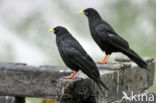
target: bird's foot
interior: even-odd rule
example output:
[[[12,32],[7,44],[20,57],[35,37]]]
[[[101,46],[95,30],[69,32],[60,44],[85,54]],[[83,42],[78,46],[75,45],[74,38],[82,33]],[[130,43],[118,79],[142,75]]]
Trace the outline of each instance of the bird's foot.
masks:
[[[102,62],[96,62],[99,64],[107,64],[107,62],[106,62],[100,61]]]
[[[69,75],[71,76],[64,77],[67,79],[74,79],[76,77]]]
[[[110,55],[106,55],[102,61],[101,62],[97,62],[97,63],[102,64],[107,64],[108,58],[109,60]]]
[[[69,76],[65,77],[67,79],[71,79],[75,78],[74,75],[78,72],[76,71]]]

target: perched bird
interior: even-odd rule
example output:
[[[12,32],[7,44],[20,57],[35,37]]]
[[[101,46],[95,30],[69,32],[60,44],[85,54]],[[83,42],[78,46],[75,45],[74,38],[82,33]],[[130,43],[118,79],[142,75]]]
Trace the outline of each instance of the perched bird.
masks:
[[[143,68],[147,69],[147,65],[145,61],[136,53],[131,49],[130,48],[128,42],[118,35],[108,23],[104,21],[96,10],[92,8],[88,8],[86,9],[77,13],[81,14],[85,14],[87,16],[89,24],[90,32],[92,36],[95,41],[99,46],[102,50],[103,51],[105,51],[106,55],[104,59],[99,63],[107,63],[108,58],[110,57],[111,53],[116,52],[121,52],[126,55],[133,61],[142,68]]]
[[[76,39],[70,34],[66,28],[59,26],[58,26],[53,29],[50,29],[49,32],[54,32],[56,35],[56,41],[59,52],[63,60],[67,66],[71,69],[75,71],[74,73],[67,77],[66,77],[67,79],[74,78],[74,75],[80,70],[84,73],[89,77],[95,81],[100,89],[101,89],[102,93],[104,93],[101,87],[101,86],[108,90],[108,89],[100,78],[100,75],[96,65],[92,59],[86,52]]]

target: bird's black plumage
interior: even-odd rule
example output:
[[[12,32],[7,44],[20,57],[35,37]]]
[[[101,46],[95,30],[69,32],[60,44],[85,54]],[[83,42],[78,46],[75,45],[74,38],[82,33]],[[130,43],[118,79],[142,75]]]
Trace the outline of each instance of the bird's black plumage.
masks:
[[[55,28],[54,29],[56,36],[56,41],[59,52],[63,60],[67,66],[71,69],[75,71],[81,70],[84,73],[89,77],[95,81],[101,90],[102,90],[100,85],[102,85],[105,89],[109,90],[108,89],[102,81],[101,79],[100,81],[100,75],[96,65],[92,59],[86,52],[76,39],[70,34],[66,28],[59,26]]]
[[[110,55],[113,52],[121,52],[128,56],[128,57],[142,68],[146,68],[147,70],[147,65],[145,61],[136,53],[131,49],[130,48],[128,42],[118,35],[108,23],[103,20],[102,19],[98,12],[94,9],[93,8],[89,8],[84,10],[84,13],[87,17],[88,18],[90,31],[92,36],[95,41],[104,52],[105,50],[106,55]]]

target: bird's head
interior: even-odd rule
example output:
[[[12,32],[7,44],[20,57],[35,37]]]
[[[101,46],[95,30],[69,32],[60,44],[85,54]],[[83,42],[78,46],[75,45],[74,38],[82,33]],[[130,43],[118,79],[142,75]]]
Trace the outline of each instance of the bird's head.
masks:
[[[65,35],[63,34],[68,34],[69,33],[67,29],[66,28],[61,26],[58,26],[52,29],[49,29],[48,32],[52,32],[56,34],[56,36]]]
[[[92,8],[88,8],[84,10],[78,12],[78,14],[84,14],[88,17],[93,17],[97,16],[100,17],[100,16],[96,10]]]

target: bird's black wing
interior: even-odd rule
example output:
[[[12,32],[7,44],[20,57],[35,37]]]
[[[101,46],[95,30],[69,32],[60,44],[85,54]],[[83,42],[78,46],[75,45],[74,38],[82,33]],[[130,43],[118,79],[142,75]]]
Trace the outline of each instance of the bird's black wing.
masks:
[[[106,42],[107,42],[111,45],[116,47],[120,47],[118,46],[125,48],[129,48],[129,46],[128,42],[123,39],[123,38],[119,36],[113,31],[111,31],[107,28],[106,27],[104,24],[101,24],[96,27],[96,31],[101,38],[102,39]]]
[[[69,42],[68,46],[64,47],[63,50],[64,54],[68,57],[69,57],[71,62],[75,64],[79,67],[80,67],[80,68],[83,72],[87,74],[87,76],[92,77],[92,76],[97,77],[101,76],[99,74],[99,72],[96,66],[96,65],[89,55],[85,52],[85,51],[77,41],[73,39],[71,40],[68,39],[68,44]]]
[[[103,25],[100,25],[96,27],[96,31],[102,40],[111,48],[116,51],[121,52],[128,56],[130,59],[131,57],[131,60],[138,64],[141,68],[146,68],[147,70],[147,63],[136,53],[131,49],[129,47],[128,43],[123,39],[119,36],[117,35],[115,35],[111,33],[105,31],[103,27]]]
[[[106,31],[114,34],[117,35],[114,30],[107,22],[103,21],[101,21],[101,24],[99,26],[101,27],[102,25],[102,28]]]

